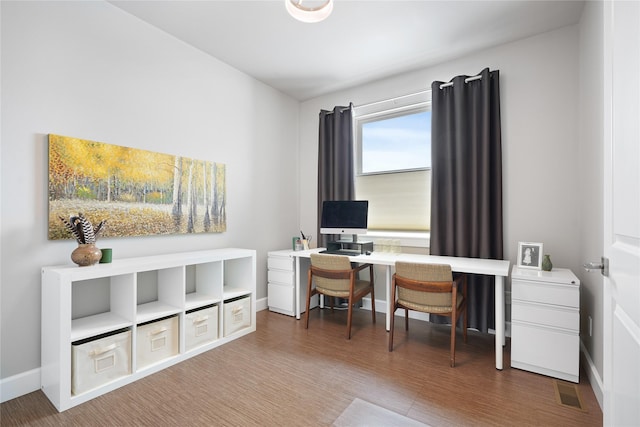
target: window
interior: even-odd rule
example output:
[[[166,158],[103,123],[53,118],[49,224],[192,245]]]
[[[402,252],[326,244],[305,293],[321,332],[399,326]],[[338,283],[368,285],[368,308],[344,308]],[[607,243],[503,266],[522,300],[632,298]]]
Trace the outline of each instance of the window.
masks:
[[[376,118],[362,121],[361,128],[362,142],[361,155],[362,161],[358,173],[363,174],[399,172],[430,168],[431,164],[430,139],[431,114],[429,110],[415,112],[411,111],[405,114],[397,114],[390,117],[384,116],[380,119]]]
[[[429,231],[430,213],[431,143],[431,122],[430,91],[356,108],[354,116],[356,173],[355,182],[356,198],[369,201],[368,228],[373,231]]]

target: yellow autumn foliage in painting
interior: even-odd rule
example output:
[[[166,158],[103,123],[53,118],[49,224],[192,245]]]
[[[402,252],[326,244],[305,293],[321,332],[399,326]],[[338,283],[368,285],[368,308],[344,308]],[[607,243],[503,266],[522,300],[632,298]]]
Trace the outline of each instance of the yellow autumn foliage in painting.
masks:
[[[49,135],[49,239],[69,238],[57,216],[67,217],[72,213],[83,212],[92,221],[108,220],[104,236],[135,236],[161,234],[210,232],[226,232],[225,187],[225,164],[184,158],[177,156],[58,135]]]

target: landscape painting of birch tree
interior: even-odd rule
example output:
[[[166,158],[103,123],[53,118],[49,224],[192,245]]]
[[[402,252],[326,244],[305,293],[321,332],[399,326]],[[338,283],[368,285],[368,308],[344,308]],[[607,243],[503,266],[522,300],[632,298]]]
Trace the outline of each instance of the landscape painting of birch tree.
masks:
[[[68,218],[82,213],[94,224],[106,219],[106,227],[102,233],[102,237],[114,237],[219,232],[226,231],[225,165],[223,164],[74,138],[49,134],[49,174],[48,193],[49,199],[48,238],[52,240],[72,238],[58,217]]]

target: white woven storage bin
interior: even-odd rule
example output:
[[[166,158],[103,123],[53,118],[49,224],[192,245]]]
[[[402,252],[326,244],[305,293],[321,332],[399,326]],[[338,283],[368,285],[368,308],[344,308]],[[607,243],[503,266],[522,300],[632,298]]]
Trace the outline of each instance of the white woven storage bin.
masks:
[[[224,302],[224,337],[245,328],[251,326],[251,301],[250,297],[245,297],[229,302]]]
[[[74,396],[102,385],[131,373],[131,330],[76,344],[72,344],[72,372],[71,391]]]
[[[137,344],[137,368],[140,369],[170,357],[178,354],[179,348],[178,317],[174,316],[169,318],[153,322],[138,326],[136,342]]]
[[[187,351],[217,339],[218,337],[218,306],[214,306],[198,310],[195,310],[185,314],[185,345]]]

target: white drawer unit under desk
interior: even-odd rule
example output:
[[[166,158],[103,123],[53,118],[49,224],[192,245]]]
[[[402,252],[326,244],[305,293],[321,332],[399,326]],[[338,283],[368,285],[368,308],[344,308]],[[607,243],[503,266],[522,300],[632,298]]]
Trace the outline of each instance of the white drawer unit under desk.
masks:
[[[280,250],[268,252],[268,310],[291,316],[296,316],[295,292],[296,290],[295,269],[295,259],[291,254],[295,251],[289,250]],[[307,274],[309,259],[301,261],[301,281],[305,284],[300,289],[299,302],[302,313],[306,310],[306,294]],[[317,304],[318,297],[314,295],[311,307],[315,307]]]
[[[281,250],[268,252],[268,291],[267,293],[269,310],[291,316],[295,315],[295,307],[294,303],[295,291],[295,282],[294,259],[290,256],[291,250]]]
[[[577,277],[568,269],[555,268],[548,272],[521,268],[514,266],[512,273],[512,321],[511,344],[511,366],[517,368],[573,382],[579,382],[579,363],[580,283]]]

